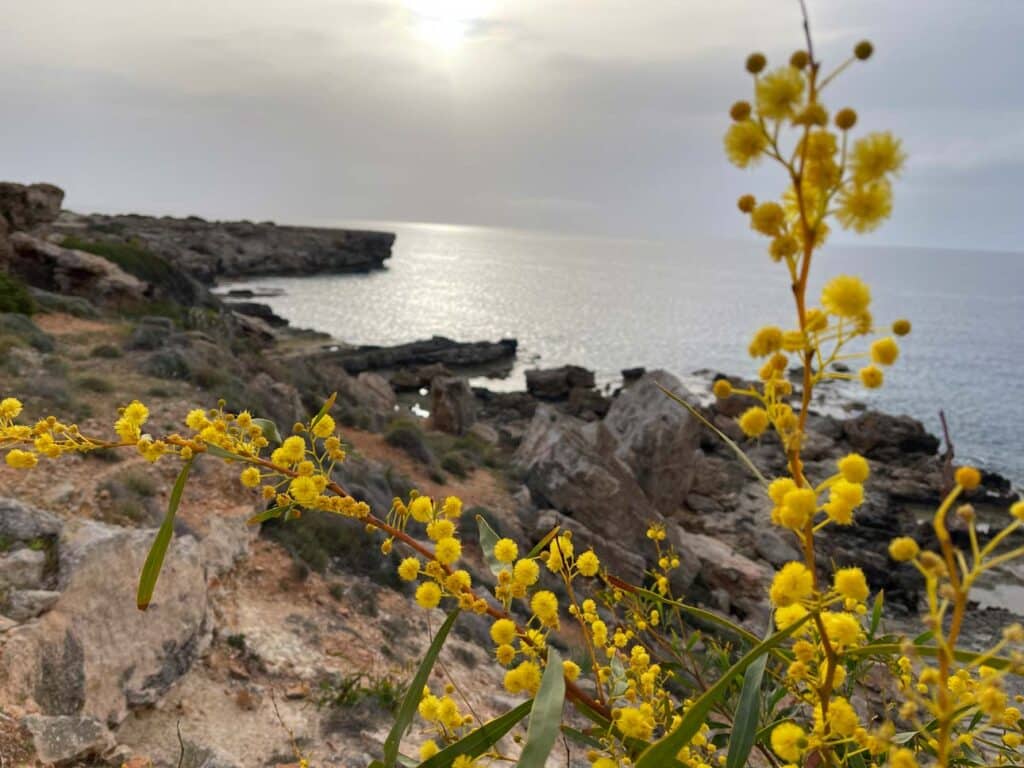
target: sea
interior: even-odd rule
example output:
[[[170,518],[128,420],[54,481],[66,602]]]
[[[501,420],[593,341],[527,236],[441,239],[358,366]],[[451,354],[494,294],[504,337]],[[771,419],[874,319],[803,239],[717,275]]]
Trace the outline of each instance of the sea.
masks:
[[[665,368],[696,389],[708,386],[702,369],[754,377],[759,364],[745,353],[754,330],[767,323],[793,328],[795,314],[786,270],[768,258],[764,243],[722,240],[659,241],[581,237],[497,228],[389,222],[336,222],[338,226],[385,230],[398,234],[387,268],[367,274],[263,278],[245,281],[244,287],[281,293],[261,299],[295,326],[317,329],[348,343],[389,345],[439,335],[463,341],[519,339],[518,363],[506,378],[478,383],[503,391],[525,388],[525,369],[575,363],[596,371],[599,387],[615,388],[625,367]],[[872,311],[879,329],[901,316],[912,321],[913,333],[900,340],[901,354],[879,391],[844,382],[831,387],[830,401],[860,401],[873,408],[913,416],[941,436],[939,412],[945,413],[958,460],[1004,474],[1020,488],[1024,479],[1024,254],[920,247],[829,245],[815,258],[810,295],[817,297],[825,280],[840,273],[861,276],[872,288]]]

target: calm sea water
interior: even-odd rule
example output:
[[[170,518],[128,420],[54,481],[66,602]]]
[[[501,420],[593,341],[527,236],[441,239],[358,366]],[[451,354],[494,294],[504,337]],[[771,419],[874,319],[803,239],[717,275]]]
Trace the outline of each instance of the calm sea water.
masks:
[[[596,370],[601,383],[613,383],[625,367],[665,368],[686,379],[695,370],[705,368],[753,376],[758,365],[744,353],[751,333],[764,323],[792,326],[793,308],[784,269],[771,263],[760,244],[741,242],[662,242],[581,238],[486,228],[361,222],[353,225],[398,232],[394,252],[386,270],[364,275],[249,280],[247,287],[279,288],[286,293],[264,300],[296,326],[314,328],[351,343],[392,344],[439,334],[465,341],[516,337],[520,343],[519,364],[507,381],[488,383],[495,388],[522,388],[524,368],[576,363]],[[874,315],[880,326],[902,315],[912,320],[915,332],[901,342],[902,354],[882,390],[871,392],[844,383],[849,395],[891,412],[912,414],[938,434],[938,410],[945,410],[959,457],[1004,473],[1020,485],[1024,479],[1024,255],[935,249],[831,246],[818,258],[815,296],[826,278],[841,273],[861,275],[872,286]]]

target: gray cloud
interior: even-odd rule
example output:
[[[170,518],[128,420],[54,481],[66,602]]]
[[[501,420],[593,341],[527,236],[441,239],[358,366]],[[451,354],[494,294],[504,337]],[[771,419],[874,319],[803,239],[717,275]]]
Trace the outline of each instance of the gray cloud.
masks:
[[[463,40],[453,45],[432,44],[421,26],[455,0],[297,0],[286,8],[231,0],[128,4],[120,0],[40,0],[11,7],[0,34],[1,96],[8,117],[0,128],[0,155],[7,178],[51,180],[67,188],[70,207],[302,221],[353,219],[435,220],[605,234],[659,236],[743,235],[731,202],[743,191],[774,195],[782,182],[767,169],[745,174],[727,165],[720,150],[728,103],[749,93],[741,61],[755,47],[780,62],[801,42],[797,2],[741,0],[680,3],[663,0],[474,0],[482,15],[465,20]],[[892,127],[904,140],[912,158],[897,190],[896,218],[867,241],[1020,249],[1024,144],[1021,140],[1024,4],[920,1],[838,3],[810,2],[821,58],[839,62],[861,36],[875,40],[879,54],[835,83],[835,105],[855,104],[867,129]]]

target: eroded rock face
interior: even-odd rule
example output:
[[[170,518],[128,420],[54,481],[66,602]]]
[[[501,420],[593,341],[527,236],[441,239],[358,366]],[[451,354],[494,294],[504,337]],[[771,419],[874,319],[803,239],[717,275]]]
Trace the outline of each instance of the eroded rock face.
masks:
[[[4,649],[4,664],[0,672],[0,705],[33,700],[43,714],[91,717],[107,723],[121,722],[130,706],[155,703],[191,665],[207,642],[207,586],[198,543],[190,536],[176,538],[168,552],[152,606],[145,614],[136,608],[134,595],[139,573],[156,531],[119,528],[80,518],[65,524],[58,538],[59,577],[51,608],[37,619],[8,632]],[[26,530],[46,529],[46,513],[39,521],[22,527]]]
[[[692,487],[697,461],[696,452],[700,441],[701,425],[687,410],[669,398],[658,385],[686,397],[688,393],[676,377],[664,371],[650,372],[621,392],[613,402],[604,423],[619,442],[614,454],[629,467],[652,505],[665,515],[672,515],[679,507]]]
[[[63,190],[53,184],[41,183],[26,185],[10,182],[0,182],[0,214],[7,222],[11,231],[30,229],[36,226],[54,221],[59,215],[64,196]]]
[[[456,435],[462,435],[475,423],[477,407],[474,396],[465,379],[456,377],[436,377],[431,384],[431,423],[434,429]]]
[[[141,302],[146,298],[147,284],[124,271],[112,262],[97,255],[64,248],[44,240],[19,232],[9,238],[14,252],[10,260],[10,269],[27,283],[45,290],[87,298],[95,304],[115,308],[124,308]]]
[[[69,716],[44,716],[34,715],[25,718],[24,724],[32,736],[37,756],[42,763],[49,765],[63,765],[85,758],[101,756],[114,747],[114,739],[103,723],[95,719]]]
[[[855,418],[843,422],[844,433],[852,450],[879,461],[902,463],[907,454],[934,455],[939,448],[939,439],[927,432],[922,423],[908,416],[896,416],[874,411],[868,411]]]
[[[595,376],[594,372],[580,366],[568,365],[550,369],[535,369],[527,370],[525,374],[527,390],[531,395],[543,399],[554,400],[567,398],[573,388],[593,388],[595,383]]]

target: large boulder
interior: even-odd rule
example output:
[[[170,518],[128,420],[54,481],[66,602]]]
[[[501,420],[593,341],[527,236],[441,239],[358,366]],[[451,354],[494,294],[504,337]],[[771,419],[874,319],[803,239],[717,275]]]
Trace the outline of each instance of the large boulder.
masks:
[[[0,182],[0,214],[6,221],[11,231],[24,230],[54,221],[59,215],[64,195],[63,190],[53,184],[41,183],[26,185],[9,182]]]
[[[925,429],[922,423],[908,416],[896,416],[874,411],[868,411],[856,417],[843,422],[843,430],[851,449],[868,457],[883,462],[903,463],[909,455],[913,454],[930,456],[935,454],[939,446],[939,440]]]
[[[526,434],[514,457],[514,464],[524,475],[525,482],[537,506],[556,509],[607,540],[613,540],[624,546],[646,551],[645,531],[650,523],[660,519],[628,467],[616,454],[618,443],[612,433],[603,422],[586,423],[560,413],[551,406],[541,405],[537,410]]]
[[[556,400],[568,398],[571,391],[576,388],[592,388],[595,383],[595,376],[594,372],[577,365],[568,365],[549,369],[530,369],[525,372],[527,391],[535,397],[548,400]]]
[[[156,531],[125,529],[77,518],[65,524],[57,540],[59,592],[51,609],[39,618],[6,633],[3,664],[0,668],[0,706],[33,701],[42,714],[95,718],[108,724],[122,721],[131,706],[154,704],[191,666],[207,642],[207,584],[199,546],[192,536],[177,537],[169,549],[151,608],[144,614],[135,607],[135,591],[139,575]]]
[[[10,270],[29,284],[44,290],[84,297],[98,305],[120,309],[137,305],[146,299],[148,285],[103,257],[81,251],[67,249],[50,242],[19,232],[11,236],[10,241],[14,251],[10,261]]]
[[[463,435],[475,421],[477,408],[474,395],[464,378],[454,377],[437,377],[431,383],[431,423],[434,429],[456,435]]]
[[[103,723],[95,719],[70,716],[48,716],[32,715],[24,719],[24,725],[31,735],[38,759],[45,765],[62,765],[76,763],[83,759],[102,756],[114,747],[114,738]]]
[[[687,398],[688,394],[677,377],[664,371],[655,371],[645,375],[638,381],[622,391],[612,404],[603,422],[618,441],[615,455],[629,467],[652,505],[666,516],[676,512],[689,492],[693,483],[697,462],[696,454],[701,434],[701,425],[686,409],[669,398],[660,386]]]

